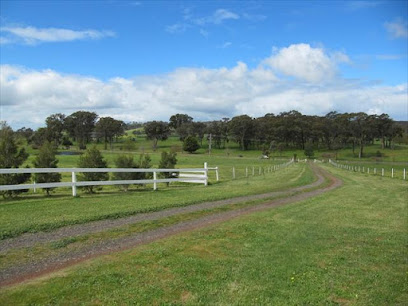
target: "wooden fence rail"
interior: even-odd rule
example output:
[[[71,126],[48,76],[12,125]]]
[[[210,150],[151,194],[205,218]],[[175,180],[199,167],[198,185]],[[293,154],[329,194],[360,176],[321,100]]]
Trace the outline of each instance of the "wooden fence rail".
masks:
[[[208,170],[216,170],[216,177],[218,182],[218,167],[208,168],[207,163],[204,163],[204,168],[163,169],[145,169],[123,168],[29,168],[7,169],[0,169],[0,175],[4,174],[33,173],[61,173],[66,172],[71,173],[71,182],[38,183],[28,184],[6,185],[0,185],[0,191],[19,190],[42,188],[71,187],[73,196],[77,196],[77,187],[88,186],[119,185],[142,184],[153,184],[153,189],[157,191],[157,184],[162,183],[179,182],[204,184],[206,187],[208,184]],[[97,172],[120,173],[153,173],[153,179],[131,180],[119,180],[97,181],[78,181],[76,174],[79,173],[94,173]],[[174,173],[174,177],[170,178],[158,178],[158,173]]]

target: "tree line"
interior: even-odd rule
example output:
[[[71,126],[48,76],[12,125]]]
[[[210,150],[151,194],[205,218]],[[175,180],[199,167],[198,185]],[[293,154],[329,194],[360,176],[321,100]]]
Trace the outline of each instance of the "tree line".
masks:
[[[304,115],[295,110],[275,114],[269,113],[262,117],[254,118],[247,115],[242,115],[214,121],[202,122],[197,122],[187,114],[176,114],[171,116],[168,121],[151,121],[144,123],[131,122],[127,124],[111,117],[99,117],[95,112],[79,111],[75,112],[68,116],[59,113],[51,115],[45,119],[46,126],[33,131],[29,128],[23,128],[16,131],[18,135],[24,136],[33,147],[38,148],[46,141],[53,143],[57,147],[61,145],[67,146],[72,145],[72,141],[77,142],[79,149],[85,149],[87,144],[93,141],[104,141],[105,149],[121,136],[130,128],[142,127],[147,139],[152,140],[152,146],[155,151],[159,140],[165,140],[172,134],[176,134],[183,143],[183,150],[193,152],[203,145],[203,141],[206,137],[214,148],[225,148],[229,141],[236,141],[242,150],[257,149],[267,152],[281,150],[287,148],[304,149],[308,146],[330,150],[336,150],[347,147],[352,147],[353,152],[357,151],[360,158],[364,156],[364,147],[377,139],[381,141],[382,148],[393,148],[395,140],[401,141],[404,131],[402,127],[390,118],[388,114],[370,115],[362,112],[356,113],[346,113],[330,112],[324,116],[316,116]],[[139,129],[135,134],[141,134]]]

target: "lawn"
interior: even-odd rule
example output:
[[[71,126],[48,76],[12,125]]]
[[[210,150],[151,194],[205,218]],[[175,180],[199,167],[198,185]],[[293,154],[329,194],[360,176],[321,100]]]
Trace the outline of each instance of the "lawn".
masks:
[[[284,169],[262,175],[250,176],[246,179],[245,178],[214,183],[206,187],[201,185],[178,185],[167,188],[162,185],[156,193],[151,189],[137,189],[127,192],[121,192],[113,187],[96,194],[83,194],[78,198],[74,198],[68,194],[56,194],[50,197],[35,195],[23,195],[16,199],[6,200],[0,200],[0,239],[19,235],[25,232],[33,232],[47,230],[70,224],[84,223],[88,221],[122,217],[142,212],[155,211],[171,207],[188,205],[200,202],[224,199],[232,197],[269,192],[307,184],[315,179],[311,171],[305,164],[297,164]]]
[[[222,224],[178,235],[137,248],[105,256],[86,262],[36,281],[5,289],[0,292],[0,299],[5,305],[28,304],[140,304],[147,305],[172,304],[205,305],[211,304],[232,305],[270,304],[274,305],[315,304],[402,305],[408,300],[407,261],[408,226],[407,221],[407,182],[352,173],[327,166],[323,166],[344,180],[344,185],[335,190],[308,200],[240,217]]]

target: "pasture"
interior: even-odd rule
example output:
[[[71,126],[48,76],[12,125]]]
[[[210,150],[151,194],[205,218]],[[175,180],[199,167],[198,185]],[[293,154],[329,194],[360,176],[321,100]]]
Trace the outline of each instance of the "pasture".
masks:
[[[1,290],[1,300],[7,304],[112,304],[124,302],[143,304],[272,304],[276,305],[293,304],[368,304],[372,305],[403,304],[407,299],[406,264],[407,250],[407,185],[404,181],[356,174],[325,165],[325,169],[345,181],[342,187],[311,199],[265,211],[243,216],[222,224],[177,235],[170,238],[132,249],[97,258],[35,281]]]
[[[184,304],[191,305],[222,304],[374,304],[403,304],[407,299],[406,271],[407,243],[407,182],[402,179],[343,170],[326,163],[317,163],[343,181],[343,186],[318,196],[261,212],[245,215],[223,223],[183,233],[131,249],[102,256],[28,282],[0,289],[0,300],[7,304],[113,304],[125,301],[138,304]],[[80,197],[72,197],[68,188],[57,188],[48,198],[40,191],[23,194],[17,198],[0,200],[0,236],[2,241],[28,233],[50,232],[74,224],[86,224],[98,220],[111,220],[200,203],[277,191],[286,192],[276,198],[291,196],[293,188],[309,184],[317,180],[309,164],[300,162],[274,172],[263,171],[268,167],[284,162],[294,154],[303,159],[300,151],[288,151],[269,159],[260,159],[260,151],[241,151],[237,150],[192,154],[179,152],[177,168],[202,166],[204,162],[220,168],[220,182],[215,182],[215,174],[210,172],[210,186],[195,186],[178,183],[167,186],[162,184],[155,193],[150,186],[130,188],[126,193],[113,186],[105,187],[94,194],[80,193]],[[0,254],[0,272],[14,265],[27,264],[52,256],[63,256],[97,244],[138,234],[224,211],[235,210],[260,204],[271,199],[265,198],[148,221],[87,235],[64,238],[23,248],[12,249]],[[338,160],[343,164],[401,170],[406,167],[406,149],[395,152],[394,160],[379,160],[368,157],[363,160]],[[59,167],[75,167],[80,155],[59,155]],[[114,167],[114,160],[123,150],[102,152],[110,167]],[[153,167],[157,167],[161,151],[174,145],[150,153]],[[368,150],[376,153],[378,144]],[[32,150],[31,161],[37,152]],[[233,167],[236,178],[231,177]],[[129,154],[139,155],[137,150]],[[318,158],[325,152],[317,152]]]

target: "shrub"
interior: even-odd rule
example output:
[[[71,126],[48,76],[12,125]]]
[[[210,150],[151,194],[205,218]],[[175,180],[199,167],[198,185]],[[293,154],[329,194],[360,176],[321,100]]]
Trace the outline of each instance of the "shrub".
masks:
[[[176,159],[177,153],[173,152],[168,153],[168,152],[165,151],[161,153],[161,159],[159,163],[159,168],[162,169],[174,169],[177,162],[177,157]],[[165,172],[160,175],[165,178],[177,177],[178,176],[170,172]],[[169,183],[166,184],[169,185]]]
[[[0,122],[0,168],[19,168],[25,161],[28,157],[28,155],[22,147],[19,151],[17,146],[15,136],[13,130],[4,122]],[[20,184],[24,183],[30,179],[31,174],[27,173],[21,174],[6,174],[0,175],[0,185],[7,185]],[[10,197],[18,194],[22,192],[26,192],[29,190],[25,189],[26,190],[15,190],[1,191],[0,193],[5,197]]]
[[[34,162],[34,167],[39,168],[57,168],[58,161],[55,156],[56,154],[56,150],[54,146],[50,142],[46,141],[40,149],[39,153]],[[61,182],[61,173],[35,173],[35,181],[38,183]],[[44,188],[48,196],[52,188]]]
[[[313,147],[312,144],[309,143],[305,145],[305,149],[304,152],[305,156],[309,157],[307,158],[312,158],[314,155]]]
[[[78,167],[83,168],[107,168],[107,163],[103,158],[99,150],[94,145],[92,148],[87,150],[84,154],[80,156],[78,163]],[[109,174],[105,172],[86,172],[79,175],[79,179],[82,181],[103,181],[109,179]],[[90,193],[94,192],[94,186],[84,186],[83,188]]]
[[[200,146],[197,139],[193,136],[188,136],[184,139],[183,146],[183,150],[189,152],[189,153],[193,153],[194,152],[200,148]]]
[[[115,161],[115,166],[118,168],[141,168],[146,169],[151,167],[151,160],[149,155],[141,154],[138,163],[134,162],[133,156],[129,155],[119,155]],[[114,180],[139,180],[146,179],[151,177],[151,173],[137,172],[118,172],[113,174]],[[124,185],[121,185],[124,190],[127,191],[129,186],[128,184]]]

